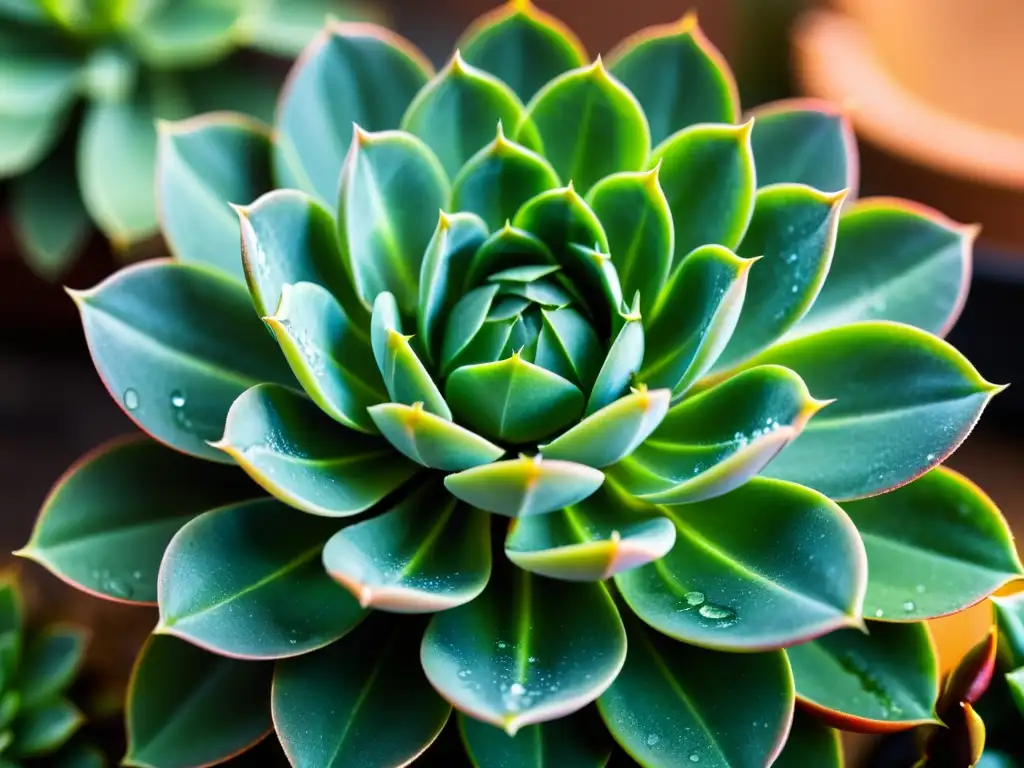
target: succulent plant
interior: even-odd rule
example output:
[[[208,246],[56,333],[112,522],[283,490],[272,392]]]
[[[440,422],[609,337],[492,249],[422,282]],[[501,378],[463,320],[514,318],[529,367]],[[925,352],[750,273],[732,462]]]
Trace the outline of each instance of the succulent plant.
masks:
[[[95,223],[120,251],[159,232],[153,193],[156,138],[155,119],[175,119],[215,109],[236,109],[258,117],[269,117],[282,78],[275,66],[238,57],[243,48],[283,59],[276,67],[281,70],[323,24],[327,10],[339,8],[332,0],[0,0],[0,181],[10,179],[9,206],[15,237],[31,268],[51,280],[62,274],[85,244]]]
[[[164,233],[177,258],[132,265],[75,297],[100,377],[126,413],[146,433],[101,447],[67,472],[45,504],[25,554],[77,587],[113,600],[159,605],[160,621],[138,659],[127,707],[130,764],[171,768],[219,762],[275,731],[293,765],[398,766],[417,759],[445,726],[458,729],[475,766],[604,766],[616,744],[643,766],[840,765],[837,728],[886,732],[934,722],[940,682],[926,620],[971,606],[1023,572],[1003,518],[979,488],[940,464],[961,444],[997,390],[944,340],[966,297],[974,231],[913,202],[855,198],[858,156],[847,119],[821,102],[782,102],[742,117],[730,71],[691,17],[632,36],[606,58],[591,59],[560,22],[519,0],[474,23],[440,72],[396,34],[371,25],[331,24],[305,49],[286,83],[273,128],[227,113],[162,126],[157,184]]]

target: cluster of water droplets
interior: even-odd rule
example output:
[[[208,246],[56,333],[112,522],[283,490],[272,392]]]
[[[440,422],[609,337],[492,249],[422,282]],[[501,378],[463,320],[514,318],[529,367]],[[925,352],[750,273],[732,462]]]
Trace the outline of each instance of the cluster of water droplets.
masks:
[[[99,590],[112,596],[124,599],[131,599],[134,595],[137,587],[145,575],[142,571],[136,570],[131,573],[130,578],[114,574],[108,569],[97,569],[92,571],[91,575]]]
[[[905,613],[912,613],[917,610],[917,603],[912,599],[906,599],[902,604],[902,608]],[[923,584],[917,584],[915,588],[916,595],[922,595],[926,593],[928,588]],[[882,618],[885,614],[883,609],[879,608],[874,611],[874,618]]]
[[[705,593],[698,591],[690,591],[683,596],[684,604],[680,610],[685,612],[695,610],[703,618],[718,622],[714,627],[718,629],[726,628],[736,623],[737,615],[735,611],[729,607],[707,601]]]
[[[184,390],[176,389],[169,394],[168,399],[172,419],[177,426],[184,431],[197,434],[197,427],[187,409],[187,398]],[[139,391],[134,388],[129,387],[122,393],[122,401],[127,411],[132,412],[137,411],[143,404]],[[212,435],[214,439],[220,435]]]
[[[740,431],[735,432],[732,439],[738,448],[742,448],[762,437],[771,434],[782,426],[775,418],[767,417],[764,426],[756,428],[748,434]]]
[[[894,700],[882,681],[872,673],[870,666],[855,654],[850,652],[839,655],[838,660],[843,669],[857,678],[863,690],[874,698],[881,710],[884,719],[898,719],[904,715],[904,710]]]

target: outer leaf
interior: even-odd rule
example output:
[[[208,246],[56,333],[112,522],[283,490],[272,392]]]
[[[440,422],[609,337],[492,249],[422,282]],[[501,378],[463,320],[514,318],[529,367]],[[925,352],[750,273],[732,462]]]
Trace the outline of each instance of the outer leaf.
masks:
[[[844,768],[842,744],[838,731],[826,725],[804,711],[797,709],[794,715],[794,720],[783,750],[773,765],[777,768],[806,768],[811,765],[817,768]]]
[[[599,57],[593,65],[566,72],[545,85],[531,100],[526,109],[526,117],[519,127],[519,135],[530,135],[534,129],[539,135],[545,155],[561,178],[573,182],[582,193],[586,193],[597,181],[615,172],[641,170],[650,151],[651,137],[643,109],[632,93],[607,71]]]
[[[568,461],[544,460],[539,454],[532,458],[524,455],[518,459],[501,461],[477,467],[445,477],[445,486],[455,496],[478,508],[510,517],[523,517],[547,513],[574,504],[591,495],[602,484],[604,476],[600,471]]]
[[[29,758],[50,755],[58,749],[81,727],[85,719],[81,712],[70,702],[62,698],[58,698],[41,706],[22,712],[14,724],[14,740],[12,750],[16,756]]]
[[[409,765],[435,740],[449,718],[451,707],[431,688],[418,662],[419,633],[406,621],[375,619],[355,634],[317,652],[280,662],[274,675],[273,712],[275,727],[290,764],[328,768],[373,768],[384,765]]]
[[[992,501],[975,484],[953,471],[941,466],[913,482],[890,493],[843,505],[865,542],[869,563],[868,591],[865,600],[865,615],[895,621],[918,621],[954,613],[975,604],[1011,580],[1024,575],[1009,527]]]
[[[817,398],[837,398],[837,402],[811,422],[800,437],[773,462],[767,474],[810,486],[835,499],[847,500],[875,495],[906,483],[938,465],[960,445],[993,395],[1002,389],[985,381],[964,357],[946,343],[918,329],[893,323],[871,322],[831,329],[777,345],[744,364],[750,366],[771,363],[789,367],[800,375]]]
[[[350,430],[329,419],[311,402],[289,388],[276,385],[257,385],[240,396],[229,411],[223,437],[214,445],[232,457],[258,483],[270,493],[293,507],[315,515],[345,517],[365,511],[398,488],[416,472],[417,466],[397,456],[385,441]]]
[[[757,353],[779,338],[809,310],[826,279],[835,246],[839,215],[845,192],[827,195],[805,186],[782,184],[760,189],[756,197],[754,215],[737,253],[745,257],[761,257],[749,277],[742,311],[734,331],[716,366],[723,369]]]
[[[369,409],[369,415],[385,438],[402,454],[426,467],[452,472],[466,469],[493,461],[505,454],[504,449],[460,426],[425,411],[420,403],[413,406],[391,403],[374,406]]]
[[[450,196],[449,183],[438,160],[421,140],[407,133],[390,130],[370,135],[357,126],[341,174],[337,222],[343,258],[359,294],[367,306],[372,306],[379,293],[388,291],[394,294],[402,312],[412,317],[416,312],[420,272],[425,250],[435,229],[437,211],[444,208]]]
[[[660,167],[659,180],[672,212],[675,231],[675,263],[679,262],[695,248],[711,242],[734,250],[740,243],[753,213],[756,176],[750,139],[752,121],[741,125],[696,125],[675,134],[656,147],[648,161],[648,167]]]
[[[678,510],[667,508],[660,510],[676,524],[678,541],[670,553],[657,562],[616,576],[616,582],[627,603],[641,619],[663,633],[688,643],[711,648],[749,651],[784,647],[846,627],[862,625],[861,609],[867,577],[865,551],[852,523],[837,505],[819,494],[797,485],[757,478],[727,495]]]
[[[852,629],[833,633],[809,643],[787,649],[800,700],[818,717],[841,729],[863,732],[886,732],[906,729],[915,725],[936,722],[934,707],[938,692],[938,670],[934,647],[925,624],[897,624],[869,622],[867,633]]]
[[[451,608],[474,599],[485,588],[491,569],[489,517],[481,511],[460,504],[433,482],[423,485],[383,515],[343,528],[327,542],[322,557],[324,566],[330,575],[358,599],[362,607],[401,613],[434,612]]]
[[[597,716],[594,708],[589,707],[567,717],[522,728],[513,739],[501,730],[481,721],[459,714],[458,727],[470,759],[476,768],[543,768],[548,765],[563,768],[604,768],[612,754],[613,742]]]
[[[635,378],[641,369],[645,352],[645,335],[639,310],[639,297],[635,296],[632,309],[627,312],[619,312],[621,326],[599,371],[587,402],[585,415],[590,416],[611,404],[626,393],[627,389],[633,386]]]
[[[616,608],[604,585],[547,581],[517,569],[505,568],[495,574],[485,592],[471,603],[434,615],[423,639],[421,661],[430,683],[448,700],[465,714],[499,727],[512,736],[523,726],[554,720],[576,712],[599,696],[618,675],[626,656],[626,636]]]
[[[178,259],[212,265],[238,278],[243,278],[242,261],[239,255],[239,226],[229,204],[247,205],[274,187],[270,172],[270,128],[242,114],[221,112],[173,123],[159,122],[156,152],[156,197],[162,231],[172,252]],[[269,308],[276,306],[276,299],[270,299]],[[264,307],[257,305],[262,314],[269,314]],[[254,294],[258,301],[263,296],[257,290]]]
[[[338,527],[335,522],[294,511],[274,500],[266,499],[219,508],[190,521],[171,541],[161,565],[159,588],[160,618],[157,633],[173,635],[220,654],[245,659],[273,659],[299,655],[327,645],[350,631],[365,616],[354,599],[322,570],[319,560],[323,545]]]
[[[855,204],[840,219],[835,255],[827,279],[807,316],[790,332],[790,336],[803,335],[828,328],[865,320],[891,320],[917,326],[942,337],[953,327],[963,308],[970,282],[971,254],[978,228],[956,224],[936,211],[916,203],[888,198],[868,198]]]
[[[180,0],[170,4],[160,4],[131,29],[131,46],[146,64],[158,69],[210,65],[228,53],[241,40],[243,17],[238,6],[233,8],[230,4],[204,2],[200,0]]]
[[[275,123],[276,134],[273,149],[273,163],[278,186],[297,188],[316,195],[324,204],[333,205],[337,198],[339,173],[350,146],[347,140],[354,122],[370,132],[396,128],[412,98],[427,82],[433,69],[429,61],[410,43],[384,28],[370,24],[329,22],[326,27],[306,48],[294,66],[283,90]],[[323,98],[322,94],[332,94],[330,99]],[[431,218],[435,211],[427,206]]]
[[[79,670],[88,640],[88,633],[79,627],[50,625],[35,636],[29,646],[17,680],[17,687],[22,692],[21,706],[23,710],[31,710],[56,697],[68,687]]]
[[[59,115],[55,115],[48,111],[39,113],[21,114],[0,113],[0,178],[15,177],[28,171],[46,155],[58,138],[62,123]]]
[[[602,717],[618,743],[642,765],[663,768],[691,763],[718,768],[758,768],[772,763],[782,748],[793,713],[793,677],[782,651],[758,654],[722,654],[671,641],[629,617],[627,624],[629,651],[623,670],[597,704]],[[757,696],[737,696],[736,691],[758,691]]]
[[[699,27],[695,13],[689,13],[676,23],[651,27],[641,31],[624,40],[609,56],[611,70],[636,96],[643,108],[651,127],[652,141],[657,144],[678,131],[698,123],[735,123],[739,115],[739,93],[729,65]]]
[[[6,117],[28,116],[37,115],[50,117],[55,123],[60,124],[60,114],[74,98],[80,75],[80,61],[59,34],[52,34],[52,30],[28,27],[14,21],[7,21],[0,30],[0,52],[2,56],[0,67],[0,112]],[[34,20],[48,23],[38,2],[34,0],[3,0],[0,4],[0,16],[10,15],[12,2],[23,7],[14,10],[16,17],[31,13],[42,17]],[[23,17],[18,21],[29,21]]]
[[[566,25],[534,6],[530,0],[516,0],[481,17],[468,28],[456,45],[469,63],[495,75],[510,86],[525,103],[543,86],[562,73],[584,65],[587,57],[581,42]]]
[[[129,686],[126,712],[128,751],[123,764],[133,766],[159,765],[175,768],[214,764],[246,750],[262,739],[272,728],[269,708],[272,670],[271,664],[246,662],[211,654],[175,638],[153,634],[137,656]]]
[[[91,289],[71,294],[79,309],[93,361],[110,394],[135,423],[158,440],[187,453],[207,459],[224,462],[227,457],[206,443],[220,436],[230,404],[249,387],[260,382],[291,382],[295,381],[271,338],[256,316],[244,286],[220,272],[197,265],[178,264],[164,260],[154,260],[124,268]]]

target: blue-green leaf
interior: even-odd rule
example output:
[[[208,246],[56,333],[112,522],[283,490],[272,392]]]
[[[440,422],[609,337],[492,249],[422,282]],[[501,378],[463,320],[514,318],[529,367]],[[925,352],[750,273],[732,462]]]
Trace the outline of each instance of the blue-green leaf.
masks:
[[[475,768],[544,768],[551,765],[560,768],[604,768],[612,754],[613,741],[597,717],[595,708],[588,707],[567,717],[521,728],[512,738],[502,729],[459,713],[458,726],[467,753]]]
[[[604,362],[598,374],[587,404],[585,415],[589,416],[609,405],[626,393],[633,383],[642,366],[645,352],[645,336],[639,309],[639,296],[636,296],[631,311],[619,314],[623,323],[610,347]]]
[[[369,409],[369,415],[384,437],[401,453],[424,466],[449,472],[460,471],[496,460],[505,453],[504,449],[452,422],[441,418],[424,410],[420,402],[412,406],[394,403],[375,405]]]

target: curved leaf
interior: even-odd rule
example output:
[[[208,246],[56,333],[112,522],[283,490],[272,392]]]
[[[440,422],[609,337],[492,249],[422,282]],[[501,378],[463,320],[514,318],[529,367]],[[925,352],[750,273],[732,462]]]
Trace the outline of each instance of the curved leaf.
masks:
[[[82,662],[89,636],[85,629],[71,625],[49,625],[34,635],[26,653],[16,683],[22,695],[20,708],[30,710],[56,697],[70,685],[78,672]]]
[[[1024,714],[1024,668],[1019,668],[1005,674],[1005,678],[1013,701],[1020,713]]]
[[[451,708],[429,685],[418,662],[419,632],[405,620],[374,618],[352,635],[314,653],[280,662],[275,670],[272,702],[275,728],[291,764],[327,768],[375,768],[386,765],[408,765],[421,755],[439,734],[450,716]]]
[[[782,752],[773,764],[774,768],[807,768],[811,766],[818,768],[843,768],[844,764],[842,744],[839,732],[821,722],[801,709],[797,709],[794,715],[794,720]]]
[[[475,287],[485,282],[490,275],[511,268],[527,265],[551,265],[556,263],[554,256],[543,242],[528,231],[513,227],[511,222],[506,222],[503,228],[494,232],[480,248],[474,258],[466,277],[465,290]],[[593,227],[593,221],[588,221],[583,230],[584,233],[599,231]],[[529,222],[527,226],[533,226],[534,222]]]
[[[158,4],[142,17],[130,30],[131,47],[145,64],[156,69],[182,68],[200,66],[210,66],[223,57],[241,41],[245,20],[240,6],[233,7],[229,4],[209,3],[202,0],[180,0],[169,4]]]
[[[173,123],[158,122],[156,150],[156,202],[162,232],[172,253],[180,260],[212,265],[239,279],[244,277],[239,249],[239,226],[230,204],[247,205],[273,188],[270,164],[271,141],[269,128],[249,117],[235,113],[214,113]],[[267,305],[271,310],[276,304],[276,299],[270,299]]]
[[[1018,592],[1008,595],[991,597],[1000,640],[1000,655],[1009,667],[1015,668],[1024,665],[1024,592]]]
[[[615,581],[627,603],[641,619],[659,631],[684,642],[710,648],[749,651],[784,647],[843,628],[862,625],[861,609],[867,577],[865,550],[852,523],[837,505],[814,491],[793,484],[757,478],[724,496],[688,506],[683,511],[665,506],[659,510],[676,524],[678,540],[670,553],[655,563],[617,575]]]
[[[270,713],[271,680],[273,668],[272,664],[245,662],[208,653],[192,645],[171,637],[152,635],[146,642],[136,660],[128,690],[126,709],[128,747],[124,765],[157,765],[175,768],[214,764],[246,750],[262,739],[272,728]]]
[[[186,453],[216,461],[225,461],[227,457],[206,443],[219,437],[232,402],[250,386],[263,382],[295,382],[274,342],[254,312],[244,285],[209,267],[153,260],[124,268],[89,290],[71,293],[79,309],[93,361],[110,394],[136,424],[158,440]]]
[[[41,113],[21,114],[10,114],[0,113],[0,178],[12,178],[27,172],[45,157],[59,137],[62,124],[59,116],[46,111]]]
[[[367,510],[399,487],[417,472],[416,465],[395,455],[390,445],[383,440],[350,430],[331,420],[313,403],[286,386],[256,385],[239,397],[229,410],[223,437],[214,446],[228,454],[258,483],[268,492],[291,506],[314,515],[345,517]]]
[[[639,310],[639,296],[636,296],[629,311],[619,313],[621,326],[598,373],[587,403],[585,415],[589,417],[615,402],[635,383],[635,378],[641,369],[645,353],[645,335]]]
[[[171,541],[161,565],[159,581],[160,622],[155,632],[175,636],[222,655],[252,660],[286,658],[318,649],[344,636],[365,616],[349,593],[330,579],[319,562],[324,544],[338,527],[336,522],[290,509],[275,500],[265,499],[228,506],[203,514],[183,527]]]
[[[594,708],[588,707],[570,716],[521,728],[512,739],[501,729],[459,713],[458,727],[469,758],[475,768],[543,768],[548,765],[563,768],[605,768],[612,753],[613,742],[597,716]]]
[[[442,376],[446,376],[461,357],[471,346],[488,321],[490,312],[499,289],[498,285],[493,284],[472,289],[461,296],[448,316],[439,359],[439,368]],[[503,340],[499,348],[505,348]]]
[[[992,626],[982,639],[969,649],[945,679],[936,710],[945,723],[949,718],[958,716],[956,710],[961,709],[963,705],[977,703],[987,692],[996,667],[998,639],[997,627]]]
[[[504,729],[511,737],[524,726],[555,720],[576,712],[598,697],[618,675],[626,656],[626,635],[614,603],[603,584],[545,580],[508,566],[495,572],[484,594],[466,605],[436,614],[430,622],[421,646],[421,661],[429,681],[449,702],[468,715]]]
[[[339,173],[350,146],[351,125],[357,124],[370,131],[381,131],[396,128],[413,97],[427,82],[433,70],[429,60],[410,43],[384,28],[372,24],[329,21],[324,29],[312,40],[294,65],[282,91],[275,122],[275,136],[272,159],[278,186],[299,189],[315,195],[325,204],[334,205],[337,198]],[[427,206],[431,219],[437,211]]]
[[[368,413],[384,437],[402,454],[426,467],[451,472],[457,472],[494,461],[504,455],[504,449],[453,423],[425,411],[419,403],[413,406],[391,403],[371,407]]]
[[[59,749],[85,722],[85,717],[74,704],[63,698],[58,698],[22,712],[12,725],[13,734],[12,751],[15,756],[27,758],[36,758],[50,755]]]
[[[867,631],[852,629],[833,633],[787,650],[801,702],[818,717],[843,730],[874,733],[902,730],[918,725],[937,722],[934,709],[939,690],[937,661],[933,644],[925,624],[898,624],[869,622]]]
[[[342,529],[327,542],[322,557],[327,572],[358,599],[362,607],[401,613],[425,613],[449,609],[474,599],[486,586],[491,571],[490,529],[488,516],[479,510],[467,507],[443,491],[438,484],[428,483],[408,496],[386,513]]]

